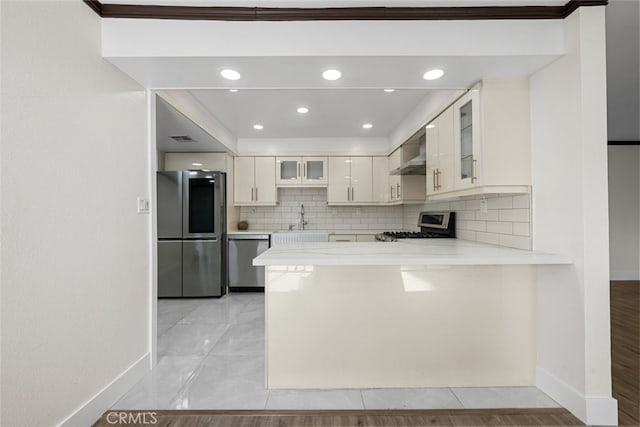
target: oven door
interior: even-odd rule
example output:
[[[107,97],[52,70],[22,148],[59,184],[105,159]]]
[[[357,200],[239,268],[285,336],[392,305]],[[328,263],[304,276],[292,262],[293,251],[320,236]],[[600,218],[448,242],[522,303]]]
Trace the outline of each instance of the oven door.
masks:
[[[419,218],[418,227],[426,227],[434,229],[443,230],[447,230],[449,225],[450,216],[450,212],[420,212]]]
[[[223,231],[222,226],[224,222],[224,199],[221,187],[222,178],[220,173],[196,171],[183,172],[183,239],[220,238]]]

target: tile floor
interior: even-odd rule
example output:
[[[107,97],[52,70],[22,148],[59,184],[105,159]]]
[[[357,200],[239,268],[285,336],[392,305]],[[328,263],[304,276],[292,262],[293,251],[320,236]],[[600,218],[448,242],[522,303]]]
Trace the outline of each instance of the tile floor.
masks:
[[[317,390],[268,390],[264,388],[264,294],[241,293],[228,295],[220,299],[163,299],[158,301],[158,364],[156,369],[145,377],[114,405],[113,409],[445,409],[468,408],[524,408],[559,407],[557,403],[535,387],[371,389]]]

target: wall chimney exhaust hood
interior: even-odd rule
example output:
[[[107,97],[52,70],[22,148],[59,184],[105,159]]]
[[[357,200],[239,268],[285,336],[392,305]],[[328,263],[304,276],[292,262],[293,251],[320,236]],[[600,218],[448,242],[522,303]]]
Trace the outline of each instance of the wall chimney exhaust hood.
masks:
[[[423,130],[414,135],[406,142],[400,146],[402,157],[403,160],[408,158],[411,160],[401,162],[401,166],[391,171],[390,170],[390,175],[426,175],[426,138]]]
[[[395,169],[390,172],[391,175],[426,175],[426,155],[423,153],[404,163],[399,167]]]

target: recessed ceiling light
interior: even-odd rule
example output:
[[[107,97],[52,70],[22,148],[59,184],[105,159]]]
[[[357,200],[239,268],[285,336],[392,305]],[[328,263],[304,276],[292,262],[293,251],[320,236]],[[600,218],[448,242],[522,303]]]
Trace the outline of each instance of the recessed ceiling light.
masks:
[[[238,92],[238,89],[229,89],[229,92],[235,93]]]
[[[427,125],[426,128],[429,129],[434,128],[435,126],[435,124],[431,123]]]
[[[384,89],[384,92],[391,93],[395,91],[395,89],[389,88],[388,89]]]
[[[264,129],[264,126],[260,124],[257,124],[253,125],[253,128],[257,130],[261,130]]]
[[[305,114],[309,112],[309,109],[306,107],[299,107],[298,109],[297,107],[297,112],[301,114]]]
[[[193,166],[203,166],[203,164],[201,163],[195,162],[190,164]]]
[[[366,123],[362,125],[362,128],[365,129],[370,129],[374,126],[370,123]]]
[[[329,70],[325,70],[322,74],[323,78],[327,80],[333,81],[338,79],[341,78],[341,73],[339,70],[335,69],[327,69]]]
[[[440,78],[444,75],[444,71],[441,69],[433,69],[424,73],[423,78],[426,80],[435,80]]]
[[[241,74],[237,71],[232,69],[224,69],[220,71],[221,76],[226,79],[231,80],[238,80],[241,78]]]

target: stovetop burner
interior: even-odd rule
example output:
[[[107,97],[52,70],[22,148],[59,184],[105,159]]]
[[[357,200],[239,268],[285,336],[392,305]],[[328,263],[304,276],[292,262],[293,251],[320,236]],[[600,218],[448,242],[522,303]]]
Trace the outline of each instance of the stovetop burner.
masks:
[[[447,238],[452,236],[440,233],[426,232],[418,232],[398,231],[395,232],[384,232],[377,236],[376,235],[377,240],[386,241],[394,241],[398,239],[409,239],[432,238]]]
[[[452,238],[456,238],[455,229],[455,212],[420,212],[419,216],[418,225],[421,231],[388,231],[376,235],[376,240],[386,242],[392,242],[399,239]]]

